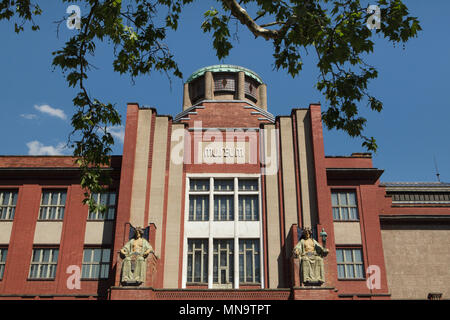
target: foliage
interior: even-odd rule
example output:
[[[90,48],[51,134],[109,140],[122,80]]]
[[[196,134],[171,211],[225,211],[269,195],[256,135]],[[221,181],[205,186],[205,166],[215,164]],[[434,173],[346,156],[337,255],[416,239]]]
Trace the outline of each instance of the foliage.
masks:
[[[245,26],[255,37],[261,37],[273,44],[274,65],[278,69],[284,69],[295,78],[301,71],[303,66],[302,57],[310,51],[317,55],[318,80],[316,86],[325,95],[329,108],[323,112],[323,121],[329,129],[335,128],[347,132],[350,136],[363,138],[363,147],[376,152],[377,147],[375,138],[362,135],[367,119],[359,115],[358,105],[365,100],[373,111],[381,112],[383,103],[368,92],[368,82],[378,76],[376,68],[365,63],[363,58],[374,51],[373,32],[366,26],[370,14],[359,0],[240,0],[216,0],[220,5],[220,9],[212,8],[205,11],[205,19],[201,27],[204,32],[212,32],[213,46],[219,59],[226,57],[232,48],[231,22]],[[73,100],[76,109],[72,118],[73,131],[71,137],[74,153],[82,172],[81,184],[86,190],[86,202],[94,209],[96,204],[90,200],[89,192],[99,192],[108,181],[102,168],[109,163],[109,155],[114,141],[107,127],[120,124],[121,119],[113,104],[101,102],[89,95],[85,84],[90,68],[88,56],[94,54],[98,43],[107,41],[114,44],[114,71],[134,77],[159,71],[182,78],[181,71],[169,49],[164,43],[168,30],[176,30],[183,7],[196,0],[59,0],[69,4],[74,2],[84,5],[80,30],[65,43],[64,47],[54,53],[53,65],[63,71],[69,86],[80,90]],[[381,8],[381,27],[376,33],[394,44],[403,43],[416,36],[421,29],[417,18],[409,16],[408,9],[401,0],[376,0],[376,4]],[[14,20],[14,30],[18,33],[24,30],[24,25],[29,22],[33,31],[39,29],[32,18],[43,13],[37,3],[43,0],[0,0],[0,19]]]

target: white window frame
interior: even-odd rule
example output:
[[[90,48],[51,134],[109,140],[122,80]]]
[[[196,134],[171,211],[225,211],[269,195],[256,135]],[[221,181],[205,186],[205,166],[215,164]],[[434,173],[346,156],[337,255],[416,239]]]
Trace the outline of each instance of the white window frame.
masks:
[[[331,191],[331,195],[336,194],[337,196],[338,202],[337,206],[332,203],[332,209],[333,221],[355,221],[355,222],[360,220],[359,215],[358,201],[357,194],[356,190],[350,189],[348,190],[333,190]],[[340,195],[345,193],[346,197],[347,205],[345,205],[341,204]],[[356,219],[351,219],[350,216],[350,212],[351,208],[355,208],[356,210]],[[355,205],[350,205],[349,196],[350,193],[354,194],[355,198]],[[343,216],[342,212],[342,208],[346,208],[348,211],[348,219],[344,219]],[[339,218],[337,220],[334,216],[334,209],[337,209],[339,214]]]
[[[100,193],[95,193],[91,195],[91,197],[95,196],[96,198],[94,200],[96,204],[100,204],[101,195],[107,194],[107,199],[106,208],[104,212],[100,212],[97,208],[94,212],[89,211],[88,216],[88,220],[91,221],[112,221],[115,219],[116,215],[117,195],[116,191],[110,190],[112,191],[107,191]],[[109,217],[109,212],[112,207],[114,210],[113,217]],[[114,195],[114,203],[110,204],[111,195]],[[103,217],[100,216],[103,214]]]
[[[337,247],[336,250],[336,256],[337,254],[337,250],[342,251],[343,261],[344,262],[338,262],[337,260],[337,268],[338,280],[363,280],[365,279],[364,268],[364,259],[362,247],[346,247],[342,246],[344,247]],[[356,271],[356,265],[358,265],[362,266],[362,277],[356,277],[357,272]],[[351,252],[352,257],[352,261],[346,261],[345,250],[350,250]],[[353,271],[354,277],[349,277],[347,274],[347,266],[353,267]],[[361,262],[356,262],[355,255],[355,251],[359,251],[360,253],[361,258]],[[344,277],[339,277],[339,266],[344,266]]]
[[[29,279],[55,279],[56,277],[57,267],[59,256],[59,248],[53,247],[55,248],[42,248],[38,247],[40,248],[33,248],[30,266],[29,275]],[[49,261],[42,261],[44,254],[45,249],[46,250],[50,250],[50,256]],[[36,277],[32,277],[32,270],[34,265],[38,266],[38,270],[37,275]],[[39,260],[40,261],[33,261],[33,259],[37,251],[40,251]],[[55,266],[55,272],[54,276],[49,276],[51,275],[50,270],[50,266]],[[45,275],[42,275],[42,268],[45,264],[47,267],[47,271]],[[56,249],[58,252],[58,256],[56,262],[53,262],[53,259],[55,252]]]
[[[187,282],[187,243],[188,239],[197,239],[204,238],[208,239],[208,289],[221,288],[220,286],[213,284],[213,249],[214,239],[234,239],[234,281],[232,289],[239,289],[239,239],[258,239],[260,250],[260,282],[261,288],[265,288],[264,269],[264,257],[262,211],[261,178],[260,174],[224,173],[201,173],[199,174],[186,174],[186,180],[185,201],[184,228],[182,274],[182,288],[186,288]],[[189,211],[190,179],[201,179],[210,178],[210,186],[209,191],[203,191],[191,192],[197,194],[203,193],[209,195],[209,221],[189,221]],[[214,194],[225,194],[227,193],[233,194],[234,198],[234,221],[214,221]],[[258,195],[258,211],[259,217],[257,221],[239,221],[239,211],[238,200],[241,195],[249,194]],[[234,191],[218,191],[214,192],[214,179],[234,179]],[[238,178],[245,179],[257,179],[258,183],[258,191],[239,191]]]
[[[108,279],[110,275],[111,259],[111,248],[101,247],[85,247],[83,250],[82,273],[82,280],[90,280],[94,279],[97,280],[102,279],[100,280]],[[101,250],[100,262],[93,262],[94,251],[93,250]],[[99,276],[95,278],[92,274],[93,266],[96,265],[99,267]],[[90,258],[90,261],[85,261],[84,259],[86,250],[92,250]],[[107,276],[105,277],[102,276],[102,267],[106,265],[107,267]],[[83,277],[85,268],[89,268],[89,277]],[[107,257],[107,261],[103,260],[105,250],[109,250],[109,254]]]
[[[195,247],[194,249],[193,247],[193,251],[191,254],[188,249],[187,251],[187,255],[192,254],[192,279],[193,281],[187,283],[190,284],[196,285],[200,284],[204,284],[205,282],[201,281],[203,280],[203,276],[204,260],[203,262],[204,256],[204,251],[206,246],[206,251],[208,254],[209,250],[208,239],[190,239],[188,240],[194,241],[198,240],[206,242],[205,243],[205,245],[200,248]],[[195,270],[195,251],[200,251],[201,255],[200,257],[201,263],[200,262],[201,268],[201,280],[200,282],[196,282],[194,278]],[[208,255],[207,258],[208,260]]]
[[[66,202],[67,202],[67,189],[43,189],[41,193],[41,200],[39,209],[39,213],[38,220],[44,221],[60,221],[64,219]],[[56,208],[56,218],[49,218],[50,214],[50,208]],[[44,197],[44,193],[51,193],[47,204],[43,204]],[[57,204],[51,204],[53,198],[56,193],[58,197]],[[64,192],[66,196],[64,204],[61,204],[61,199]],[[61,209],[64,210],[61,218]]]
[[[8,220],[12,220],[14,219],[16,204],[17,206],[18,195],[18,191],[16,190],[0,190],[0,208],[3,214],[4,210],[6,210],[6,213],[5,218],[1,218],[1,214],[0,216],[0,220],[3,221]],[[5,193],[9,193],[10,195],[7,204],[3,204],[5,195]],[[14,195],[13,197],[14,192],[16,195],[16,203],[13,203]]]
[[[255,239],[249,239],[241,238],[243,239],[239,239],[239,249],[238,247],[239,255],[239,260],[240,258],[242,252],[243,257],[243,281],[240,281],[240,283],[245,284],[259,284],[261,280],[261,262],[259,261],[260,272],[259,273],[259,279],[256,278],[256,265],[257,261],[255,258],[256,254],[261,255],[261,249],[258,241],[254,243],[259,245],[257,249],[253,246],[250,248],[245,245],[245,241],[252,241]],[[246,254],[248,251],[252,252],[252,281],[247,281],[247,276],[246,272],[247,268],[247,263],[248,263]],[[243,242],[243,246],[244,246],[243,250],[241,253],[241,242]],[[240,260],[239,263],[240,265]]]

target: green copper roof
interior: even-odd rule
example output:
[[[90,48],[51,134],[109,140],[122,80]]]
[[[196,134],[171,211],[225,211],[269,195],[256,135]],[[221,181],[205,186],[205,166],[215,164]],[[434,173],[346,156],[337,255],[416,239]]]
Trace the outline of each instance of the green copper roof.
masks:
[[[238,72],[242,71],[246,74],[245,75],[250,77],[254,79],[260,83],[260,84],[264,84],[261,78],[254,72],[246,68],[240,66],[232,65],[222,64],[220,65],[215,65],[202,68],[196,71],[189,77],[187,81],[188,83],[201,76],[205,73],[205,72],[210,71],[214,73],[221,72]]]

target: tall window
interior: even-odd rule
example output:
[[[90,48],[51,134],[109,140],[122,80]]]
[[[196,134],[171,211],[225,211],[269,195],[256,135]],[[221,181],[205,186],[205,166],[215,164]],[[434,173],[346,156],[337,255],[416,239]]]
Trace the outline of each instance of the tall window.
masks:
[[[105,207],[105,211],[97,210],[93,212],[90,211],[88,218],[90,220],[114,220],[116,207],[116,192],[106,192],[104,193],[93,193],[91,197],[95,202],[95,203]]]
[[[259,239],[248,239],[242,240],[242,238],[239,242],[239,279],[240,283],[260,283],[260,260],[259,243]]]
[[[3,278],[5,268],[6,260],[8,249],[4,248],[0,248],[0,280],[4,279]]]
[[[188,239],[188,248],[187,257],[188,261],[187,266],[187,283],[208,283],[208,239]]]
[[[342,192],[332,192],[332,202],[333,218],[335,221],[344,220],[358,220],[358,212],[356,198],[356,193],[352,191],[344,191]]]
[[[82,276],[83,279],[107,279],[109,275],[110,262],[111,256],[111,250],[107,248],[86,248],[83,253]]]
[[[238,179],[238,185],[239,209],[238,207],[240,221],[259,221],[259,201],[258,180],[254,179]]]
[[[213,283],[226,286],[227,287],[233,285],[234,273],[234,241],[231,239],[214,239],[213,262]]]
[[[17,197],[18,193],[15,191],[4,191],[0,190],[0,220],[13,220],[14,218],[15,210],[17,201]]]
[[[66,190],[45,190],[42,194],[39,216],[39,220],[62,220],[64,216],[65,205],[66,199]]]
[[[337,258],[338,276],[339,279],[364,279],[364,270],[362,256],[362,250],[359,248],[350,248],[346,249],[342,248],[337,248],[336,251]]]
[[[186,192],[186,212],[184,233],[186,246],[184,250],[182,287],[195,283],[207,284],[209,288],[224,289],[239,288],[240,283],[244,284],[254,284],[264,286],[261,247],[262,228],[260,214],[260,201],[259,174],[238,174],[234,177],[229,174],[217,175],[210,176],[202,175],[188,178],[187,184],[189,188]],[[204,223],[196,223],[200,220]]]
[[[35,248],[33,252],[30,270],[29,278],[34,279],[55,279],[58,257],[59,249],[55,248]]]
[[[209,179],[190,179],[190,184],[189,207],[189,221],[209,221]]]

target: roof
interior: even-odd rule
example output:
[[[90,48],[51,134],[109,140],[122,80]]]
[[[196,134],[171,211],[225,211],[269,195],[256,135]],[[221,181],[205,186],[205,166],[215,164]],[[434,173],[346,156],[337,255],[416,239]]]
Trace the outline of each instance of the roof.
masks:
[[[383,182],[382,181],[381,186],[390,187],[450,187],[450,183],[438,182]]]
[[[260,83],[260,84],[264,84],[260,76],[251,70],[248,69],[240,66],[225,64],[221,64],[219,65],[215,65],[204,67],[198,70],[191,74],[191,75],[187,80],[188,83],[201,76],[206,72],[210,71],[215,73],[220,72],[239,72],[243,71],[245,75],[250,77],[254,79]]]

